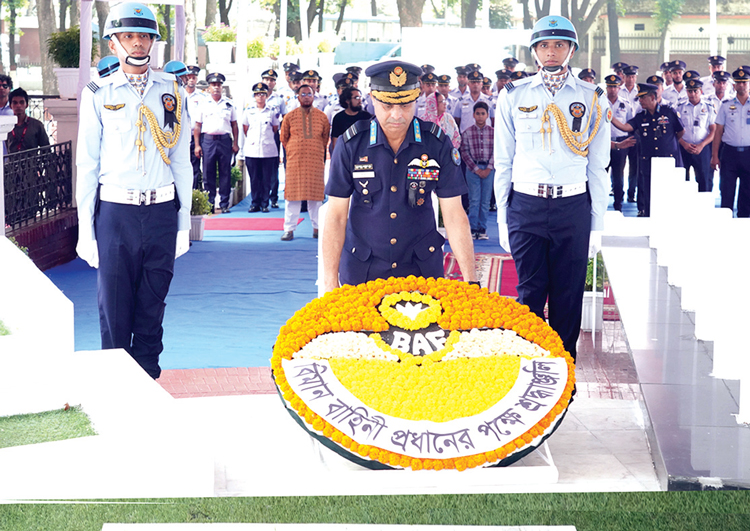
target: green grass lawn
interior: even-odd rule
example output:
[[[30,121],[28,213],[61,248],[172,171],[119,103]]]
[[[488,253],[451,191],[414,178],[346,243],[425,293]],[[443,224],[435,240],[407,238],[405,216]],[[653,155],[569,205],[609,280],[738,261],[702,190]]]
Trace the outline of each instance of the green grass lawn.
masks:
[[[0,320],[0,336],[10,335],[10,331],[6,326],[2,320]]]
[[[25,445],[46,442],[96,435],[89,418],[79,407],[69,407],[69,408],[33,414],[29,414],[0,417],[0,448]],[[0,524],[0,530],[4,529]],[[2,476],[0,471],[0,481]]]
[[[573,525],[580,531],[750,531],[750,494],[746,491],[714,491],[706,492],[529,494],[315,497],[231,498],[160,500],[126,500],[122,503],[42,504],[18,504],[0,505],[0,528],[4,531],[30,530],[49,531],[99,531],[104,523],[206,523],[210,522],[303,523],[350,523],[464,525]]]

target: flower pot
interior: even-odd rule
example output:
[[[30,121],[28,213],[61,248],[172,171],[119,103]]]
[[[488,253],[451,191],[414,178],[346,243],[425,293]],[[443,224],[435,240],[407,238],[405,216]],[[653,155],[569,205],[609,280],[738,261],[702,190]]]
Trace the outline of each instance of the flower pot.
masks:
[[[232,52],[235,44],[232,42],[208,42],[206,43],[208,50],[209,58],[209,62],[215,65],[228,64],[232,63]]]
[[[77,99],[77,92],[79,76],[79,68],[55,68],[53,69],[58,81],[58,90],[61,99]]]
[[[592,313],[594,310],[592,307],[594,299],[591,291],[585,291],[583,299],[581,330],[587,331],[591,331]],[[596,321],[595,325],[597,330],[601,330],[603,326],[603,319],[604,293],[600,292],[596,292]]]
[[[191,216],[191,223],[190,234],[189,236],[191,241],[202,241],[203,239],[205,227],[205,216]]]

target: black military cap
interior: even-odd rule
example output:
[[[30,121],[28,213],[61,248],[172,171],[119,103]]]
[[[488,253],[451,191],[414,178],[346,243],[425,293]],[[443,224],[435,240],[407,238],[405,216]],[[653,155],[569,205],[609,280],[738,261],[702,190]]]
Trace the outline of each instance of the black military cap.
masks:
[[[732,77],[733,81],[738,82],[750,81],[750,70],[746,70],[742,67],[741,67],[732,72]]]
[[[700,73],[694,70],[689,70],[685,72],[683,76],[683,80],[686,81],[693,79],[700,79],[701,76]]]
[[[512,72],[513,74],[512,70],[506,69],[501,69],[495,72],[498,80],[503,79],[510,79]]]
[[[272,69],[269,69],[261,73],[261,78],[269,78],[278,79],[278,72]]]
[[[528,73],[524,71],[514,71],[511,75],[511,81],[515,81],[529,77]]]
[[[196,65],[189,65],[188,67],[187,65],[188,72],[189,74],[198,75],[200,74],[200,67]]]
[[[678,60],[673,60],[669,65],[669,67],[670,71],[677,70],[682,70],[684,71],[687,67],[686,63],[684,61]]]
[[[450,84],[451,79],[450,75],[443,74],[443,75],[438,76],[438,84],[441,85],[446,85]]]
[[[317,71],[313,70],[307,70],[303,72],[302,71],[303,77],[303,79],[315,79],[319,81],[320,77]]]
[[[355,75],[358,76],[361,74],[362,70],[363,69],[359,66],[353,65],[354,66],[350,66],[346,67],[346,71]]]
[[[481,66],[479,64],[475,63],[471,63],[464,66],[467,72],[468,73],[473,71],[477,71],[481,70]]]
[[[512,71],[519,62],[515,57],[509,57],[502,60],[503,65],[505,65],[507,69]]]
[[[259,83],[254,84],[252,88],[254,94],[268,94],[269,90],[269,88],[267,84],[261,82],[257,82]]]
[[[660,67],[660,71],[665,72],[665,71],[669,71],[670,67],[670,62],[663,62]]]
[[[343,76],[341,77],[335,81],[335,88],[343,88],[354,85],[351,79],[346,77],[347,76]]]
[[[639,67],[634,65],[629,65],[621,71],[624,73],[622,74],[627,75],[637,75],[638,73]]]
[[[295,63],[294,63],[286,62],[288,63],[284,63],[283,68],[285,72],[290,73],[295,72],[299,70],[299,66]]]
[[[358,80],[359,79],[359,75],[357,73],[353,72],[347,72],[347,73],[345,76],[345,77],[353,82]]]
[[[622,82],[622,81],[621,77],[615,74],[612,74],[605,76],[604,80],[606,85],[609,86],[619,86]]]
[[[658,87],[652,84],[646,83],[638,83],[638,91],[637,96],[640,97],[646,96],[646,95],[651,93],[656,94],[658,91]]]
[[[463,66],[458,66],[454,68],[456,69],[457,75],[467,75],[468,73],[467,69]]]
[[[332,79],[334,83],[338,83],[339,80],[346,77],[346,74],[344,73],[335,73],[332,77]]]
[[[421,79],[422,83],[437,83],[438,81],[438,76],[431,72],[421,75]]]
[[[475,71],[468,72],[467,77],[470,82],[475,81],[482,81],[484,77],[480,71],[475,70]]]
[[[715,66],[719,65],[723,65],[726,61],[727,60],[723,57],[719,55],[715,55],[713,56],[709,56],[708,59],[709,64]]]
[[[483,85],[484,87],[488,87],[492,85],[492,81],[490,78],[486,77],[484,77],[483,80]]]
[[[590,78],[596,79],[596,73],[593,69],[587,68],[586,69],[582,69],[580,73],[578,75],[579,79]]]
[[[290,80],[295,81],[301,81],[305,78],[303,73],[298,71],[293,71],[295,72],[290,72]]]
[[[413,64],[397,60],[391,60],[375,64],[367,68],[365,73],[370,79],[372,96],[379,101],[389,104],[406,104],[414,101],[420,96],[419,77],[422,73],[421,68]]]
[[[716,81],[719,81],[728,82],[731,77],[731,76],[728,72],[724,71],[716,71],[711,74],[712,78]]]
[[[225,76],[223,74],[219,73],[212,73],[207,76],[206,80],[209,84],[212,83],[221,83],[223,84],[226,80]]]
[[[196,84],[196,88],[200,90],[204,90],[208,88],[208,82],[205,80],[198,80]]]
[[[434,73],[435,67],[431,65],[427,64],[425,64],[421,66],[421,67],[423,74],[427,74]]]
[[[660,84],[664,85],[664,79],[660,76],[654,74],[648,77],[647,77],[646,81],[647,83],[655,85]]]
[[[621,71],[630,66],[626,63],[622,62],[617,62],[612,65],[612,69],[616,71]]]
[[[698,78],[694,78],[685,82],[686,88],[688,90],[692,90],[701,89],[703,86],[703,82]]]

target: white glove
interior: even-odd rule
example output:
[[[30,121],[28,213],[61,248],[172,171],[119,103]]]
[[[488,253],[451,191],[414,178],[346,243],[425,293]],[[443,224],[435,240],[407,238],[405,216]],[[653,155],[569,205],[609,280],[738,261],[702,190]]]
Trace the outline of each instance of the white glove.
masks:
[[[511,250],[509,240],[509,234],[508,227],[507,223],[498,222],[499,236],[499,244],[506,252],[511,253]]]
[[[84,239],[79,238],[76,248],[77,254],[93,268],[97,269],[99,265],[99,259],[97,241],[94,239],[82,238]]]
[[[591,231],[590,236],[589,243],[589,247],[588,254],[589,258],[593,258],[602,248],[602,231],[595,230],[597,231]]]
[[[176,248],[175,259],[177,259],[188,251],[190,246],[189,234],[190,230],[181,230],[177,232],[176,244]]]

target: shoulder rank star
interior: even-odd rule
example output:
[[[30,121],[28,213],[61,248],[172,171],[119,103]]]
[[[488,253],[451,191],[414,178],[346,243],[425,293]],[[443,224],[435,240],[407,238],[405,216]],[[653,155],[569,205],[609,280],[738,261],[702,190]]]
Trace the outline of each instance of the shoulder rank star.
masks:
[[[124,108],[125,104],[124,104],[120,104],[111,105],[107,104],[104,105],[105,109],[113,111],[116,111],[121,109]]]

